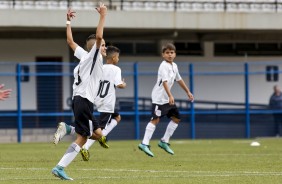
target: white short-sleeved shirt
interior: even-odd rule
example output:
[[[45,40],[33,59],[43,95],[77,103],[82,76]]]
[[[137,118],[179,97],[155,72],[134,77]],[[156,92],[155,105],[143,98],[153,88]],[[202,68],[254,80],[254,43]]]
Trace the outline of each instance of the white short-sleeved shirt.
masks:
[[[121,70],[118,66],[111,64],[107,64],[103,65],[103,74],[102,79],[100,82],[98,94],[95,100],[95,104],[97,108],[98,111],[101,112],[114,113],[116,98],[116,86],[121,84],[123,83],[121,75]]]
[[[94,103],[95,98],[97,95],[99,84],[99,82],[102,76],[103,58],[101,54],[99,49],[97,49],[96,44],[92,47],[92,48],[89,53],[79,46],[75,49],[74,57],[75,55],[80,61],[76,68],[75,66],[74,73],[74,77],[75,79],[73,85],[73,97],[76,96],[80,96],[84,98],[87,98],[90,102]],[[80,78],[82,80],[79,80],[79,76]]]
[[[174,83],[174,81],[178,81],[182,79],[179,73],[177,65],[173,62],[170,64],[169,62],[163,61],[162,62],[159,67],[158,72],[158,76],[157,81],[152,91],[152,103],[162,105],[168,103],[169,103],[169,98],[167,94],[163,85],[163,82],[166,81],[170,90]]]

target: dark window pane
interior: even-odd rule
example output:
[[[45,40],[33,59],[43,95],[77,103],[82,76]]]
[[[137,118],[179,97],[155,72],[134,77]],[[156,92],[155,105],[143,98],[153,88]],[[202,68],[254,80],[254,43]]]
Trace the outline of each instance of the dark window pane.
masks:
[[[158,48],[156,43],[136,43],[136,54],[139,55],[157,55],[158,53]]]
[[[121,51],[121,55],[132,55],[134,54],[133,43],[114,43],[111,45],[118,47]]]
[[[230,43],[215,43],[214,46],[214,55],[217,56],[230,56],[235,55],[235,53],[234,44]]]
[[[245,56],[243,55],[252,56],[273,56],[282,55],[282,50],[279,43],[215,43],[214,46],[214,55],[217,56]]]
[[[259,50],[266,51],[274,51],[279,49],[279,44],[277,43],[259,43],[258,46]]]
[[[181,55],[202,56],[203,54],[203,48],[201,43],[195,43],[191,42],[193,43],[185,42],[175,42],[174,45],[175,43],[177,55]]]
[[[252,51],[256,50],[256,44],[254,43],[236,43],[236,49],[239,51]]]
[[[174,44],[176,48],[177,51],[180,50],[178,51],[182,50],[186,50],[187,48],[187,43],[183,42],[175,42]]]

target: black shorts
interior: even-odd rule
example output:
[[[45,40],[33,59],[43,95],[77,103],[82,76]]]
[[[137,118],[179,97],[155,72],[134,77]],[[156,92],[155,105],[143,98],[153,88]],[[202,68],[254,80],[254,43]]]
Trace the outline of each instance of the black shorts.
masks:
[[[152,119],[161,118],[164,116],[167,116],[169,118],[174,117],[178,119],[180,119],[180,114],[178,110],[178,109],[174,103],[174,105],[170,105],[169,103],[161,105],[156,104],[152,104]]]
[[[118,116],[119,116],[119,113],[115,111],[116,112],[112,113],[100,112],[99,121],[99,126],[102,130],[103,129],[105,128],[107,124],[111,122],[111,119],[113,119]]]
[[[75,132],[83,136],[91,136],[94,130],[98,129],[99,128],[99,124],[96,118],[94,117],[93,112],[93,103],[91,103],[88,99],[80,97],[81,96],[75,96],[73,99],[72,107],[75,118]]]

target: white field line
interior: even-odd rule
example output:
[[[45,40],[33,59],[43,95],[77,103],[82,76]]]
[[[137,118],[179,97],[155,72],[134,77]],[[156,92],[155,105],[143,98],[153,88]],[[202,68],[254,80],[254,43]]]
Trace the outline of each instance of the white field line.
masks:
[[[208,156],[212,157],[217,156],[245,156],[249,157],[258,156],[279,156],[280,158],[281,154],[279,153],[260,153],[256,154],[250,153],[251,154],[247,153],[237,153],[239,154],[233,153],[196,153],[198,154],[193,153],[189,153],[189,156]]]
[[[167,178],[165,179],[174,178],[189,178],[194,177],[194,178],[213,177],[244,177],[242,176],[250,177],[250,175],[244,174],[246,175],[238,174],[221,174],[211,175],[205,174],[199,175],[191,174],[193,175],[177,176],[114,176],[102,177],[98,176],[88,177],[76,177],[72,179],[77,180],[84,180],[103,179],[131,179],[129,180],[135,179],[139,180],[143,178],[144,179],[149,179],[156,178],[154,179],[162,178],[160,179]],[[15,177],[9,178],[0,178],[0,181],[5,181],[24,180],[32,180],[36,181],[41,180],[58,180],[60,179],[56,178],[50,174],[50,177],[39,177],[21,178],[13,178]],[[259,174],[255,175],[251,175],[254,176],[282,176],[282,174],[278,175]]]
[[[259,176],[282,176],[282,173],[272,174],[266,173],[268,174],[251,174],[253,175],[247,174],[239,174],[234,173],[232,174],[188,174],[184,176],[160,176],[116,176],[107,176],[103,177],[99,176],[87,177],[75,177],[74,180],[81,180],[85,179],[89,180],[98,179],[136,179],[140,180],[142,178],[146,179],[146,178],[150,179],[155,178],[168,178],[166,179],[173,178],[189,178],[194,177],[194,178],[213,177],[241,177],[245,176],[247,177],[254,176],[258,177]],[[17,178],[13,177],[7,178],[0,178],[0,181],[4,181],[23,180],[36,180],[34,181],[43,180],[58,180],[58,178],[53,177],[50,173],[50,177],[21,177]]]
[[[144,173],[185,173],[185,177],[188,176],[196,176],[194,177],[203,176],[264,176],[268,175],[277,176],[282,176],[282,171],[280,172],[269,172],[261,171],[263,172],[257,171],[185,171],[165,170],[146,170],[126,169],[112,169],[108,168],[100,169],[91,168],[85,169],[87,168],[84,168],[80,169],[74,169],[72,170],[83,171],[100,171],[121,172],[134,172],[139,173],[137,172]],[[30,170],[34,171],[39,170],[41,171],[44,170],[52,172],[50,168],[22,168],[4,167],[0,167],[0,170],[25,170],[30,171]],[[97,177],[100,178],[126,178],[128,177],[117,177],[113,176],[115,177]],[[184,177],[182,176],[160,176],[163,177],[167,177],[171,178],[178,177]],[[135,176],[132,176],[128,178],[130,178]]]

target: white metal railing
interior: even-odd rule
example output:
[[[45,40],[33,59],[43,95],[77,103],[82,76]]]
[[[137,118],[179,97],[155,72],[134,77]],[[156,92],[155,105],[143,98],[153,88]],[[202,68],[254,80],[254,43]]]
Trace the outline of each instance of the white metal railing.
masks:
[[[282,12],[282,0],[165,0],[159,1],[149,0],[145,1],[141,0],[106,0],[102,1],[112,10],[119,11],[171,11],[194,12]],[[58,10],[66,10],[69,6],[76,10],[93,10],[99,3],[99,1],[81,0],[0,0],[0,9],[29,9],[44,10],[49,9]]]

